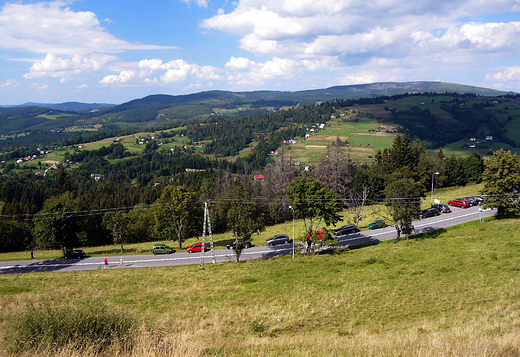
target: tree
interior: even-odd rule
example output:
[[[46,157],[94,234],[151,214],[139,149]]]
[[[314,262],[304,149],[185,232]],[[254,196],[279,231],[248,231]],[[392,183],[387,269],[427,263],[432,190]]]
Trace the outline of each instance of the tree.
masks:
[[[388,207],[391,217],[394,222],[397,234],[397,241],[400,240],[401,233],[406,234],[411,234],[414,229],[412,222],[413,220],[420,212],[421,199],[423,195],[421,184],[415,182],[411,179],[402,179],[393,182],[387,186],[385,191],[386,197],[385,205]]]
[[[492,154],[494,155],[485,162],[485,170],[483,174],[483,180],[485,184],[482,193],[487,196],[484,202],[484,208],[497,208],[497,216],[501,217],[507,214],[516,214],[520,213],[520,159],[517,155],[502,149]]]
[[[253,233],[263,231],[265,228],[258,203],[252,200],[253,189],[245,176],[234,183],[228,196],[229,207],[227,211],[227,219],[229,226],[234,234],[235,240],[235,244],[233,249],[235,253],[235,262],[238,263],[242,251],[245,247],[245,242],[248,241]]]
[[[76,205],[76,201],[70,192],[66,192],[59,196],[50,198],[46,200],[42,209],[34,218],[34,236],[41,245],[46,248],[61,248],[64,253],[73,249],[79,243],[78,233],[81,225],[78,223],[78,219],[74,216],[74,212]]]
[[[53,189],[53,193],[55,196],[59,196],[67,192],[72,192],[72,186],[69,180],[69,176],[66,170],[64,164],[60,165]]]
[[[337,195],[332,191],[324,186],[321,182],[305,177],[298,177],[289,185],[289,189],[286,191],[288,199],[296,213],[298,217],[303,218],[305,231],[305,238],[307,245],[307,254],[310,253],[312,242],[317,242],[316,231],[323,220],[327,226],[336,224],[340,219],[338,212],[340,208]]]
[[[328,188],[340,196],[343,196],[348,188],[352,183],[356,170],[354,165],[350,157],[350,151],[346,151],[343,147],[343,143],[338,136],[334,142],[327,149],[326,155],[319,158],[316,169],[316,179],[323,183]]]
[[[155,228],[155,218],[153,209],[146,205],[141,204],[133,207],[131,211],[127,213],[128,225],[124,237],[124,241],[132,243],[151,241],[158,239],[157,232]]]
[[[106,213],[104,217],[104,221],[108,229],[111,231],[114,241],[120,244],[122,254],[124,252],[123,243],[123,237],[127,230],[129,222],[127,214],[121,211],[119,211],[112,213]]]
[[[158,232],[163,235],[175,237],[178,242],[179,249],[182,249],[182,242],[192,236],[196,234],[196,228],[200,227],[202,208],[200,204],[196,199],[198,195],[193,191],[183,186],[166,186],[160,197],[156,202],[157,206],[155,213],[156,225]]]
[[[350,189],[348,193],[348,199],[344,201],[345,204],[348,210],[352,211],[355,215],[356,221],[355,225],[358,226],[359,222],[362,218],[364,210],[364,207],[370,191],[370,188],[367,186],[363,186],[360,192],[353,189]]]

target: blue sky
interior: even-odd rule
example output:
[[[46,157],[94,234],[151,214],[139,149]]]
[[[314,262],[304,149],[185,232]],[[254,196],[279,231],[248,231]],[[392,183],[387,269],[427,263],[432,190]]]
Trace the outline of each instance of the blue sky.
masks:
[[[0,1],[0,106],[30,102],[58,103],[69,101],[119,103],[157,93],[175,95],[210,90],[252,91],[265,89],[294,91],[373,82],[436,80],[520,92],[520,0],[420,0],[373,0],[369,2],[357,0],[250,0],[223,1],[201,0],[159,0],[153,1],[76,0],[40,1],[19,0],[15,1]]]

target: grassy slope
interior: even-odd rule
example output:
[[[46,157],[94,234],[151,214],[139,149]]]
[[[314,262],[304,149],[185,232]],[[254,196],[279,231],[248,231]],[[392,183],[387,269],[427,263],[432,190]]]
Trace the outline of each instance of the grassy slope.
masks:
[[[85,300],[104,301],[141,319],[148,318],[150,332],[137,335],[137,345],[127,355],[158,355],[275,356],[343,356],[348,355],[371,356],[432,356],[459,355],[463,356],[518,355],[520,345],[519,326],[520,288],[517,277],[520,266],[519,219],[466,224],[396,244],[389,242],[360,249],[344,250],[338,254],[300,257],[293,261],[290,257],[211,265],[202,271],[196,266],[187,266],[141,269],[121,269],[79,272],[6,275],[0,277],[0,322],[6,330],[11,315],[23,310],[23,306],[29,301],[72,304]]]

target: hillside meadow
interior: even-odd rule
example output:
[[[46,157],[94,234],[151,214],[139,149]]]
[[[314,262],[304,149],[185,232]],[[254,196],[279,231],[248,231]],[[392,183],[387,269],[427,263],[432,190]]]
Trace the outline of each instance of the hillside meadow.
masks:
[[[520,291],[519,278],[520,264],[519,219],[470,223],[421,235],[396,243],[392,241],[355,249],[344,249],[320,255],[300,256],[293,260],[289,257],[209,265],[202,271],[197,266],[2,275],[0,279],[0,354],[7,356],[320,356],[518,356],[520,352]]]

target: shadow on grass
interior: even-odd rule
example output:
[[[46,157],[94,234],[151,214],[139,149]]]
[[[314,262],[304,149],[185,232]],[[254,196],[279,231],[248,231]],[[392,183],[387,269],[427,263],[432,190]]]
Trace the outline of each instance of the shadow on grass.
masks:
[[[86,254],[90,257],[95,256],[112,255],[116,255],[121,254],[121,250],[119,248],[115,248],[113,249],[109,249],[89,250]],[[130,254],[128,253],[134,254],[139,253],[143,253],[143,251],[141,250],[134,249],[132,248],[128,249],[124,248],[124,254]],[[150,249],[150,253],[151,251],[153,249]]]
[[[413,240],[435,239],[439,238],[442,234],[446,233],[447,230],[444,228],[440,228],[427,227],[423,228],[417,233],[413,235],[406,237],[406,239]]]

